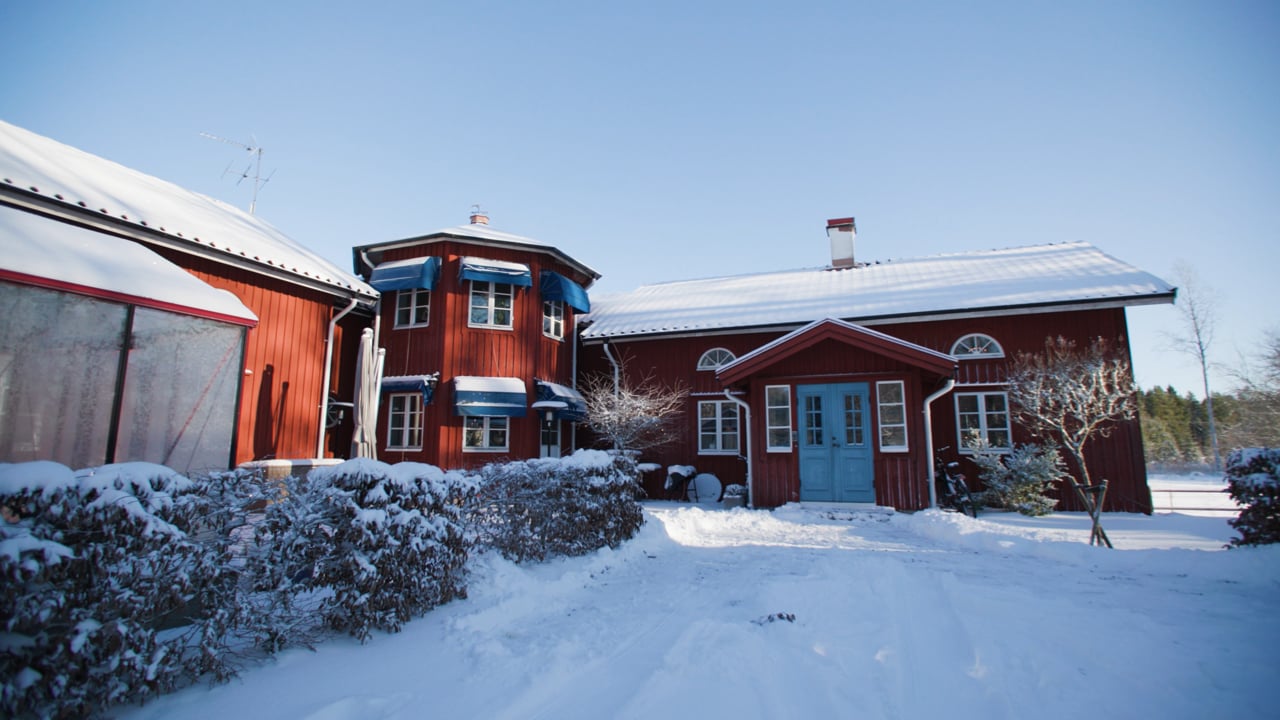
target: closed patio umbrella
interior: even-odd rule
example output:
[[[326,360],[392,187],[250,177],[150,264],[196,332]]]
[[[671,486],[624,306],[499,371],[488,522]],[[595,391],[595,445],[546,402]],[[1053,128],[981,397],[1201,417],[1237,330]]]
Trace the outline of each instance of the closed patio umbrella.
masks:
[[[353,418],[354,426],[351,453],[351,457],[364,457],[376,459],[376,426],[382,374],[382,368],[385,351],[374,347],[374,334],[372,329],[366,328],[362,333],[357,360],[356,377],[353,408]]]

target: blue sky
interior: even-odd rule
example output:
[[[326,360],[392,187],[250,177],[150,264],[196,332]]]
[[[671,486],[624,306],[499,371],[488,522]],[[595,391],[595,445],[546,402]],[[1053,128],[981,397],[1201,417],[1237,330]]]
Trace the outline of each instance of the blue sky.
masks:
[[[861,260],[1081,239],[1172,282],[1176,263],[1190,263],[1202,288],[1216,295],[1215,360],[1231,366],[1269,329],[1280,329],[1277,265],[1280,254],[1280,4],[1273,2],[870,3],[506,2],[362,3],[360,9],[316,3],[216,2],[0,3],[0,37],[9,67],[0,77],[0,119],[242,207],[251,201],[252,180],[237,181],[251,158],[241,149],[200,137],[205,132],[265,148],[257,215],[347,268],[351,245],[406,237],[465,222],[473,203],[489,212],[494,227],[552,243],[603,273],[596,292],[624,291],[649,282],[820,265],[828,261],[825,219],[856,215]],[[1160,305],[1129,310],[1137,381],[1200,391],[1195,363],[1168,350],[1164,334],[1179,329],[1176,309]]]

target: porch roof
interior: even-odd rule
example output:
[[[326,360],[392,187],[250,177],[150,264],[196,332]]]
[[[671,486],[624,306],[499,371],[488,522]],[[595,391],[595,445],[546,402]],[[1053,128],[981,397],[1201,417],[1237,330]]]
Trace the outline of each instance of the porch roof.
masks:
[[[784,359],[810,348],[823,341],[833,340],[908,364],[943,377],[953,377],[957,364],[954,357],[894,337],[871,329],[833,318],[826,318],[814,322],[764,345],[720,367],[716,373],[717,379],[726,386],[736,383]]]

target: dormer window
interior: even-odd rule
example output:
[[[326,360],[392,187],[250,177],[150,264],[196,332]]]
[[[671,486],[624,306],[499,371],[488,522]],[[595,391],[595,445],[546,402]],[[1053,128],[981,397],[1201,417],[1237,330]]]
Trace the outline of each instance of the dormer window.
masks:
[[[977,358],[997,358],[1004,357],[1004,350],[995,339],[985,334],[974,333],[964,336],[955,342],[951,350],[950,354],[958,359]]]
[[[713,371],[735,360],[736,356],[728,350],[723,348],[714,348],[705,352],[700,358],[697,364],[697,370],[702,371]]]

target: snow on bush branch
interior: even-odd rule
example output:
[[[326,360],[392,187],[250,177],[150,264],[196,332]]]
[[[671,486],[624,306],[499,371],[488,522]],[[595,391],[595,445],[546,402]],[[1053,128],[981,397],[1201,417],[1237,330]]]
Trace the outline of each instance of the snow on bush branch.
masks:
[[[480,491],[472,506],[470,523],[481,543],[495,549],[513,561],[543,560],[548,557],[582,555],[606,546],[615,547],[634,536],[643,522],[642,510],[636,498],[640,491],[636,464],[629,455],[596,450],[580,450],[565,460],[541,459],[490,465],[479,472]]]
[[[1232,540],[1231,544],[1235,546],[1268,544],[1280,542],[1280,449],[1253,449],[1234,450],[1227,458],[1226,473],[1229,495],[1243,507],[1239,516],[1228,522],[1241,533],[1241,537]]]
[[[437,605],[465,596],[465,570],[472,539],[478,536],[518,559],[582,553],[632,537],[642,521],[634,462],[599,451],[581,451],[567,459],[506,463],[467,475],[417,463],[388,464],[359,459],[311,472],[305,479],[270,480],[250,471],[220,472],[189,479],[163,466],[131,462],[75,472],[52,461],[0,465],[0,619],[0,717],[84,717],[102,713],[113,704],[141,700],[203,676],[219,680],[231,677],[245,660],[292,645],[310,646],[331,629],[366,640],[374,630],[394,631]]]

